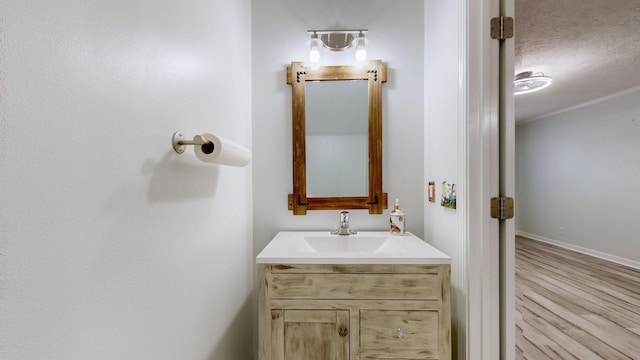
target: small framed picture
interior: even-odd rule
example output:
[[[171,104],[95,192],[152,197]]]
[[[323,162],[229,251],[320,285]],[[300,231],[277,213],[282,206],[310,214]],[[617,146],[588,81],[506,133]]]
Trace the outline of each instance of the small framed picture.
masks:
[[[442,184],[442,195],[441,206],[449,208],[456,209],[456,195],[455,184],[449,183],[448,184],[445,180]]]
[[[428,184],[428,201],[431,202],[435,202],[435,187],[436,189],[435,182],[433,181],[429,181]]]

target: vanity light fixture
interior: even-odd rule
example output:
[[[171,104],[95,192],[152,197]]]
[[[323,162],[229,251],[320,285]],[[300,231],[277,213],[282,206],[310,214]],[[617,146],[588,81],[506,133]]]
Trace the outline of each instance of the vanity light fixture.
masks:
[[[366,58],[366,43],[365,34],[369,31],[366,29],[353,29],[349,30],[308,30],[308,32],[311,36],[309,58],[312,63],[316,63],[320,60],[319,44],[322,43],[323,47],[333,51],[342,51],[351,47],[352,47],[355,42],[356,52],[356,57],[358,61],[364,61]]]
[[[517,95],[529,93],[541,90],[549,86],[553,82],[552,77],[546,76],[542,73],[535,73],[535,74],[531,71],[528,71],[517,74],[514,81],[514,95]]]

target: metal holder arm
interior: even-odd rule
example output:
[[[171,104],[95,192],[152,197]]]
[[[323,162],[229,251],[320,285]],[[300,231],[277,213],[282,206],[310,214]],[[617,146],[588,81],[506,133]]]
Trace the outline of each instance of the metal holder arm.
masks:
[[[213,145],[213,143],[205,138],[201,135],[195,135],[192,140],[184,140],[184,135],[180,132],[175,132],[172,137],[172,144],[173,148],[178,154],[182,154],[185,150],[185,145],[204,145],[209,144]]]

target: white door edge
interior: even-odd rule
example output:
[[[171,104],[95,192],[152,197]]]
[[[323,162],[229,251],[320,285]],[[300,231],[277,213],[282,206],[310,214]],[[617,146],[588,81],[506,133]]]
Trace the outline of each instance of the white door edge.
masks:
[[[499,97],[500,111],[500,195],[508,197],[515,197],[515,118],[513,86],[515,55],[515,39],[511,38],[501,42],[500,49],[500,93]],[[515,219],[500,222],[500,251],[499,255],[500,289],[500,347],[501,359],[506,360],[516,359],[516,340],[515,335],[516,331],[515,316]],[[501,15],[515,18],[515,0],[500,0]]]

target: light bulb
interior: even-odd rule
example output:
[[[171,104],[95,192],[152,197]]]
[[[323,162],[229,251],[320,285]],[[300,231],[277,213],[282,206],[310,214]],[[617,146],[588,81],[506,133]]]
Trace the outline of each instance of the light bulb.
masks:
[[[357,61],[363,61],[365,60],[367,56],[367,52],[365,46],[365,40],[364,35],[359,35],[356,41],[356,52],[355,56]]]
[[[316,37],[312,37],[310,44],[310,47],[309,58],[312,63],[317,63],[320,59],[320,54],[317,35],[313,35]]]

